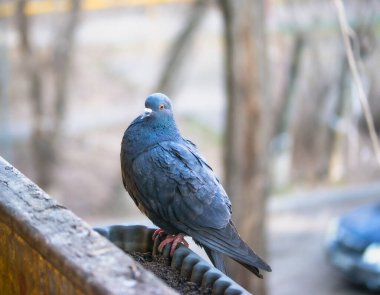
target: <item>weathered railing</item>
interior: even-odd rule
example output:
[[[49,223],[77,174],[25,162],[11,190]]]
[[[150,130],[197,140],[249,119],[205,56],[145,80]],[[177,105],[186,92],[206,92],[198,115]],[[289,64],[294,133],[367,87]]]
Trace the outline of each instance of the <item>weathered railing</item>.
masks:
[[[152,274],[144,269],[130,257],[97,233],[88,225],[66,208],[60,205],[6,161],[0,157],[0,294],[96,294],[175,294],[175,291],[169,288]]]

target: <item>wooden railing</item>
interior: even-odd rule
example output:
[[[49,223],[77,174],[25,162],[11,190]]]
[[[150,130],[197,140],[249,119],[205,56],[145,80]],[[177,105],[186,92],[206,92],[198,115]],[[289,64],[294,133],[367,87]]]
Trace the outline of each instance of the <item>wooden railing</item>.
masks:
[[[175,292],[138,264],[131,258],[107,240],[91,229],[91,227],[66,208],[62,206],[49,196],[12,166],[0,157],[0,294],[100,294],[175,294]]]

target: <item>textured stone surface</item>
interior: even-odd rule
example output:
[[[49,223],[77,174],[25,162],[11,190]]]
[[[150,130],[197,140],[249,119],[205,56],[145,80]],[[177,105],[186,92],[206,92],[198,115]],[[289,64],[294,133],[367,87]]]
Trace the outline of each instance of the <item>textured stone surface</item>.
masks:
[[[174,294],[175,292],[111,243],[92,230],[90,226],[85,223],[66,208],[60,205],[8,163],[0,157],[0,294],[140,294]]]

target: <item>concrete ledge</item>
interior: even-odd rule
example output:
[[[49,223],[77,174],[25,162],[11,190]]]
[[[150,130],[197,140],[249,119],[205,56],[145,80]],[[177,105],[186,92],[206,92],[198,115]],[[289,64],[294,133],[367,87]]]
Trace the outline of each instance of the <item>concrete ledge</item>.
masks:
[[[152,274],[144,269],[130,257],[97,233],[88,225],[66,208],[60,205],[12,166],[0,157],[0,294],[110,294],[177,294]]]

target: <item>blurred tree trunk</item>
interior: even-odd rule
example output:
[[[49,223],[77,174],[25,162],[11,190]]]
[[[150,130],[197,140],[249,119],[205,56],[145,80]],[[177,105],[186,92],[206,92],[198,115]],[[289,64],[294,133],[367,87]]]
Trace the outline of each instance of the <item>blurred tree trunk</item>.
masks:
[[[370,74],[369,81],[370,86],[369,88],[369,92],[368,96],[369,102],[373,116],[375,127],[378,134],[380,134],[380,98],[379,100],[380,94],[380,86],[377,80],[378,78],[376,71],[372,71]],[[364,118],[361,118],[361,128],[363,128],[367,133],[367,126],[364,127]]]
[[[309,78],[308,66],[302,68],[303,72],[299,75],[308,80],[307,87],[301,85],[298,97],[297,108],[293,120],[295,121],[293,129],[293,145],[292,149],[293,153],[293,178],[301,181],[318,181],[325,176],[323,170],[324,163],[323,162],[326,157],[326,135],[329,128],[328,123],[328,119],[331,112],[331,106],[334,102],[335,96],[331,96],[333,85],[331,82],[334,76],[329,77],[329,73],[324,66],[325,59],[322,55],[322,51],[316,42],[319,37],[308,34],[304,50],[305,53],[303,61],[306,65],[311,65],[313,74]],[[320,79],[315,79],[315,77],[324,77]]]
[[[272,171],[273,185],[274,189],[281,189],[289,185],[291,175],[293,140],[295,111],[298,100],[295,94],[297,80],[299,76],[299,71],[303,54],[303,50],[305,46],[305,37],[303,33],[297,33],[294,38],[290,56],[290,63],[286,74],[287,80],[283,92],[283,96],[276,107],[276,121],[274,121],[274,139],[272,143],[273,152],[272,167]]]
[[[74,43],[74,34],[78,24],[81,0],[70,0],[70,13],[68,17],[67,22],[58,38],[56,42],[55,49],[54,67],[55,75],[55,97],[54,104],[53,143],[56,144],[62,134],[62,125],[66,109],[68,84],[68,76],[72,58]]]
[[[202,0],[198,0],[193,3],[192,10],[187,21],[186,22],[184,27],[177,37],[169,51],[167,56],[167,60],[159,81],[154,91],[159,91],[169,95],[173,89],[174,80],[178,75],[178,71],[184,59],[183,58],[190,46],[190,43],[194,34],[194,33],[201,23],[202,19],[205,14],[207,5],[207,1]]]
[[[48,144],[46,136],[44,132],[43,117],[42,77],[39,68],[38,59],[32,47],[30,39],[30,24],[28,16],[25,13],[25,9],[28,2],[27,0],[19,0],[17,3],[17,22],[20,41],[20,50],[22,55],[23,63],[25,67],[26,77],[28,79],[29,93],[28,95],[32,106],[32,131],[31,144],[32,156],[34,163],[36,173],[36,181],[41,187],[46,188],[50,182],[51,178],[50,167],[51,169],[52,155],[51,149]]]
[[[12,162],[12,141],[10,127],[10,111],[9,84],[9,61],[7,45],[6,46],[5,38],[0,36],[0,153],[10,162]]]
[[[343,151],[342,147],[343,143],[343,138],[342,131],[339,127],[341,126],[340,122],[343,120],[347,98],[347,82],[349,75],[349,67],[345,52],[343,54],[340,71],[338,79],[337,99],[334,106],[331,116],[332,126],[327,130],[326,149],[325,159],[323,160],[324,166],[322,167],[324,175],[328,175],[331,181],[340,181],[343,176],[344,165],[343,160]]]
[[[305,37],[303,33],[297,33],[294,39],[294,42],[290,58],[290,64],[287,76],[288,79],[284,90],[284,96],[277,110],[278,118],[275,130],[275,135],[280,135],[288,132],[292,121],[294,117],[294,111],[296,102],[294,93],[296,88],[296,84],[299,73],[301,63],[302,55],[305,43]]]
[[[265,257],[266,247],[265,227],[266,211],[266,200],[268,189],[268,163],[269,149],[268,144],[270,132],[268,124],[268,109],[269,103],[265,86],[266,62],[264,7],[264,1],[234,0],[220,0],[225,27],[225,67],[227,99],[227,123],[225,133],[225,176],[224,180],[227,191],[232,200],[233,206],[233,219],[242,237],[260,255]],[[231,276],[244,287],[256,294],[265,294],[265,280],[256,279],[252,274],[236,263],[228,263],[228,271]]]
[[[58,151],[57,141],[61,135],[61,127],[64,115],[65,107],[68,70],[70,63],[73,40],[73,36],[77,23],[80,4],[80,0],[72,0],[70,3],[70,13],[68,21],[62,34],[58,34],[58,41],[55,48],[55,75],[56,79],[55,88],[55,96],[53,100],[54,110],[52,120],[47,120],[46,115],[46,107],[49,102],[44,100],[43,91],[44,87],[43,82],[43,61],[41,60],[37,51],[33,49],[30,31],[30,20],[24,11],[29,1],[25,0],[19,0],[17,3],[17,11],[16,15],[20,42],[20,49],[24,65],[26,69],[26,75],[29,85],[28,94],[32,107],[32,134],[31,138],[32,154],[36,176],[36,181],[42,188],[47,189],[51,186],[53,179],[53,169]]]

